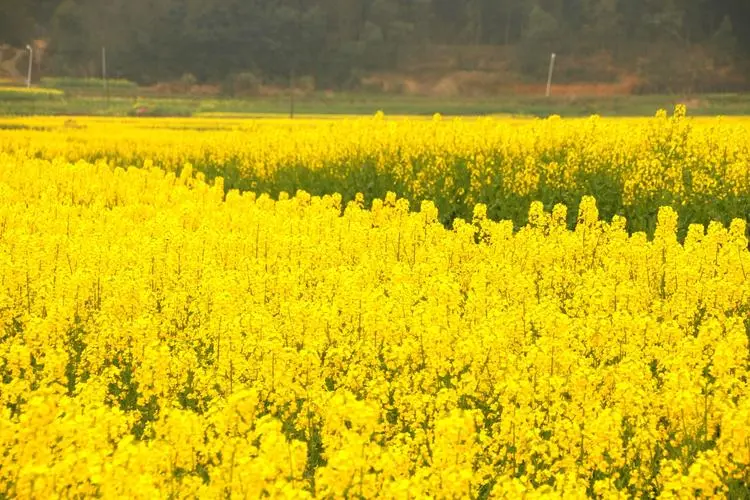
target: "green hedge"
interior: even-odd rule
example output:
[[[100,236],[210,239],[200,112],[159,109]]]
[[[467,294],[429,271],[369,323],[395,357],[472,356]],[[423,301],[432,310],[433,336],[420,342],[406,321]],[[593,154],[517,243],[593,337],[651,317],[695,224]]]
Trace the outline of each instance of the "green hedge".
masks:
[[[9,101],[27,101],[50,100],[58,100],[64,98],[64,92],[58,89],[46,88],[7,87],[0,87],[0,100]]]
[[[46,77],[41,79],[41,85],[44,87],[53,88],[68,89],[72,90],[79,89],[83,90],[103,88],[103,80],[99,78],[83,78],[61,77]],[[107,79],[107,86],[112,89],[137,89],[137,83],[124,79]]]

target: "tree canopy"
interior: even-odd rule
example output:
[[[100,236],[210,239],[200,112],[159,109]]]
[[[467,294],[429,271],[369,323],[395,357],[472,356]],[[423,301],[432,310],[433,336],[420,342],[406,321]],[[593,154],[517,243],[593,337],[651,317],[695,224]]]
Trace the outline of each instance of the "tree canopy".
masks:
[[[54,71],[60,74],[83,74],[90,72],[101,46],[106,46],[115,74],[142,82],[173,79],[189,73],[201,81],[221,81],[234,74],[247,71],[267,79],[286,79],[290,73],[313,76],[320,85],[340,87],[362,72],[395,68],[398,54],[404,46],[505,46],[514,52],[520,74],[531,74],[546,70],[543,55],[553,50],[576,58],[604,52],[618,65],[651,65],[662,72],[674,72],[676,81],[682,80],[696,53],[704,58],[699,69],[726,67],[742,72],[750,59],[750,3],[746,0],[4,0],[0,5],[0,41],[19,47],[36,37],[47,38]]]

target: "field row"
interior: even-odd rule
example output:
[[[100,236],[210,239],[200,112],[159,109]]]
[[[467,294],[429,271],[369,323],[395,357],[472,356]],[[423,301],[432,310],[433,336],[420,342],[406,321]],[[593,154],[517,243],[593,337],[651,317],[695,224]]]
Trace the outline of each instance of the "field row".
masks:
[[[105,161],[112,166],[154,166],[179,173],[187,163],[210,179],[223,176],[226,189],[237,188],[276,196],[283,191],[294,194],[299,188],[317,196],[339,192],[345,204],[361,192],[367,205],[391,191],[408,200],[413,207],[429,199],[439,208],[441,221],[449,225],[455,217],[470,219],[475,204],[485,203],[491,220],[512,220],[516,228],[524,227],[531,202],[540,200],[548,211],[558,202],[570,207],[567,224],[572,229],[582,196],[595,196],[602,218],[609,221],[615,215],[626,217],[628,229],[653,235],[659,206],[672,206],[679,215],[679,237],[684,238],[690,223],[706,224],[714,220],[727,224],[734,218],[750,218],[750,122],[745,119],[689,119],[679,106],[672,117],[660,112],[655,118],[610,120],[596,117],[584,120],[551,118],[546,120],[486,119],[447,120],[437,116],[430,120],[386,118],[381,115],[371,118],[277,120],[185,119],[140,119],[118,120],[41,118],[0,120],[0,150],[14,155],[21,161],[27,158],[90,162]]]
[[[326,126],[259,125],[256,131],[217,132],[170,150],[180,132],[151,137],[147,130],[124,124],[120,142],[96,133],[49,132],[50,142],[30,141],[3,131],[0,141],[16,150],[0,159],[0,339],[0,496],[257,497],[265,494],[298,497],[518,497],[525,495],[677,498],[714,495],[750,495],[750,349],[750,256],[745,219],[688,228],[680,243],[676,210],[659,209],[652,240],[642,233],[629,234],[623,217],[601,220],[602,205],[613,211],[615,200],[584,197],[577,209],[531,203],[522,228],[487,218],[504,214],[502,205],[471,205],[471,212],[448,228],[439,221],[450,194],[414,205],[390,192],[364,208],[361,196],[295,194],[278,199],[227,189],[222,179],[207,183],[184,167],[179,174],[66,159],[103,157],[133,164],[149,161],[175,170],[188,160],[201,169],[233,162],[254,181],[285,187],[282,165],[310,164],[312,172],[328,172],[335,186],[346,185],[333,168],[370,160],[375,180],[386,169],[414,197],[431,197],[452,178],[459,208],[484,198],[495,170],[514,178],[496,190],[531,199],[559,181],[558,193],[584,192],[585,174],[620,176],[625,184],[602,193],[619,194],[622,206],[641,211],[640,195],[693,200],[697,192],[747,200],[746,169],[685,193],[670,170],[682,164],[700,173],[708,159],[727,168],[748,154],[738,135],[708,149],[723,128],[693,135],[684,121],[662,118],[635,126],[633,135],[616,135],[624,127],[591,120],[576,126],[598,133],[587,143],[575,143],[585,134],[555,120],[522,125],[516,136],[510,126],[491,123],[416,124],[357,122],[329,129],[338,142],[318,141],[307,149],[299,139]],[[645,131],[663,142],[658,166],[631,180]],[[459,138],[438,168],[427,162]],[[545,130],[551,145],[536,142],[529,130]],[[542,184],[536,164],[554,171]],[[467,178],[451,177],[458,165],[465,165]],[[421,169],[403,160],[425,158]],[[548,167],[557,161],[576,173]],[[599,154],[608,169],[590,161]]]

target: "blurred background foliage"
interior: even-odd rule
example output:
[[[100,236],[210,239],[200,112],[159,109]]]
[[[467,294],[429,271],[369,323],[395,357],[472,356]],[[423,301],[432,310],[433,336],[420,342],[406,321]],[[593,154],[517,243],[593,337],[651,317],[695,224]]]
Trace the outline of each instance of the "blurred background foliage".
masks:
[[[362,86],[363,75],[387,71],[405,73],[433,70],[493,71],[522,82],[544,80],[550,52],[560,53],[559,82],[610,81],[628,75],[639,78],[637,92],[730,91],[747,90],[750,60],[750,3],[746,0],[3,0],[0,4],[0,44],[20,48],[34,40],[45,40],[46,50],[38,72],[48,75],[86,77],[98,75],[101,47],[106,45],[111,75],[145,84],[184,79],[215,83],[244,88],[265,84],[285,84],[296,76],[307,76],[317,88],[341,89]]]

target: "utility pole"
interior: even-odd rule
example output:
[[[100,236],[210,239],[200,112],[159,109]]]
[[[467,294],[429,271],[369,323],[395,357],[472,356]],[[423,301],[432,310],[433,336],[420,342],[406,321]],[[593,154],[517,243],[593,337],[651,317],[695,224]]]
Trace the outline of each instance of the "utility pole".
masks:
[[[546,91],[546,97],[550,97],[551,93],[551,89],[553,73],[555,63],[556,55],[555,53],[552,53],[551,56],[548,77]]]
[[[290,79],[290,119],[294,119],[295,109],[295,98],[296,78],[295,65],[293,65],[291,70]]]
[[[29,52],[29,59],[27,77],[27,88],[30,88],[31,84],[32,69],[33,57],[33,49],[31,45],[27,43],[26,47]]]
[[[102,75],[103,85],[106,101],[107,107],[109,107],[109,103],[110,97],[107,76],[106,53],[106,47],[102,46],[101,56],[102,58]]]

